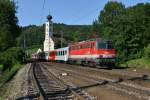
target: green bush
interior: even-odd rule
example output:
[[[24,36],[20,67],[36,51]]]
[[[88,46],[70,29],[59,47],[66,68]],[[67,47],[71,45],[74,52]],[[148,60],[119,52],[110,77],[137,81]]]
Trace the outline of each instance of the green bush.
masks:
[[[144,55],[145,57],[150,59],[150,44],[145,48],[144,49]]]
[[[13,47],[0,54],[0,62],[3,66],[3,70],[10,69],[11,69],[12,66],[19,62],[19,63],[22,62],[23,54],[24,54],[22,50],[20,48],[16,47]]]
[[[0,64],[0,71],[4,70],[3,69],[3,65]]]

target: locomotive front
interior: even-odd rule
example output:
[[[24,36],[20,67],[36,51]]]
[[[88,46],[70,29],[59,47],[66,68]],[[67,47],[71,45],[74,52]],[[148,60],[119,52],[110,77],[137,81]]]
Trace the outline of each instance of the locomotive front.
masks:
[[[115,65],[116,52],[111,42],[109,41],[97,41],[96,46],[98,55],[99,55],[98,59],[99,65]]]

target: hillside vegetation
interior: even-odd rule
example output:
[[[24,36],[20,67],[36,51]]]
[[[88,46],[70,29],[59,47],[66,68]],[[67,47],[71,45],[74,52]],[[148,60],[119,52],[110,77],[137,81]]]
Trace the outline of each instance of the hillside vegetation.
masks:
[[[103,10],[101,11],[99,16],[98,19],[93,22],[93,31],[94,31],[100,36],[104,38],[108,39],[112,41],[117,51],[118,59],[119,63],[123,63],[127,62],[131,60],[135,61],[135,59],[143,59],[146,55],[147,59],[149,59],[149,55],[150,49],[149,50],[150,40],[150,4],[148,3],[140,3],[134,6],[125,8],[127,7],[121,3],[115,2],[108,2],[105,6]],[[146,61],[142,62],[145,63]]]
[[[63,46],[67,46],[69,44],[67,43],[75,42],[87,39],[91,33],[91,25],[69,25],[54,23],[54,30],[53,39],[55,42],[55,48],[57,48],[61,47],[61,38],[63,42]],[[45,38],[45,34],[44,25],[42,26],[41,26],[32,25],[28,26],[22,28],[22,33],[18,39],[18,44],[21,46],[23,46],[24,40],[25,38],[26,42],[26,47],[29,48],[33,47],[36,46],[34,47],[40,46],[38,47],[43,47],[43,43]]]

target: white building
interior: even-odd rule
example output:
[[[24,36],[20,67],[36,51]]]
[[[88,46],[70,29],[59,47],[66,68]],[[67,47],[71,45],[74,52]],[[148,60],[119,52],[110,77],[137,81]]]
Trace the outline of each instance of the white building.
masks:
[[[48,15],[47,19],[49,20],[45,23],[45,34],[44,47],[44,52],[48,52],[49,51],[54,50],[54,41],[52,39],[53,31],[53,27],[52,16]]]

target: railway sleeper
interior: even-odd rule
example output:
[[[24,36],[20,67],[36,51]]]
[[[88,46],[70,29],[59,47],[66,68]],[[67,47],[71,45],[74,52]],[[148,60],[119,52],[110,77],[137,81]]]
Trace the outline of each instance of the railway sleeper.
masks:
[[[72,96],[60,97],[56,97],[48,98],[48,100],[73,100],[74,97],[75,99],[74,95],[70,95]]]

